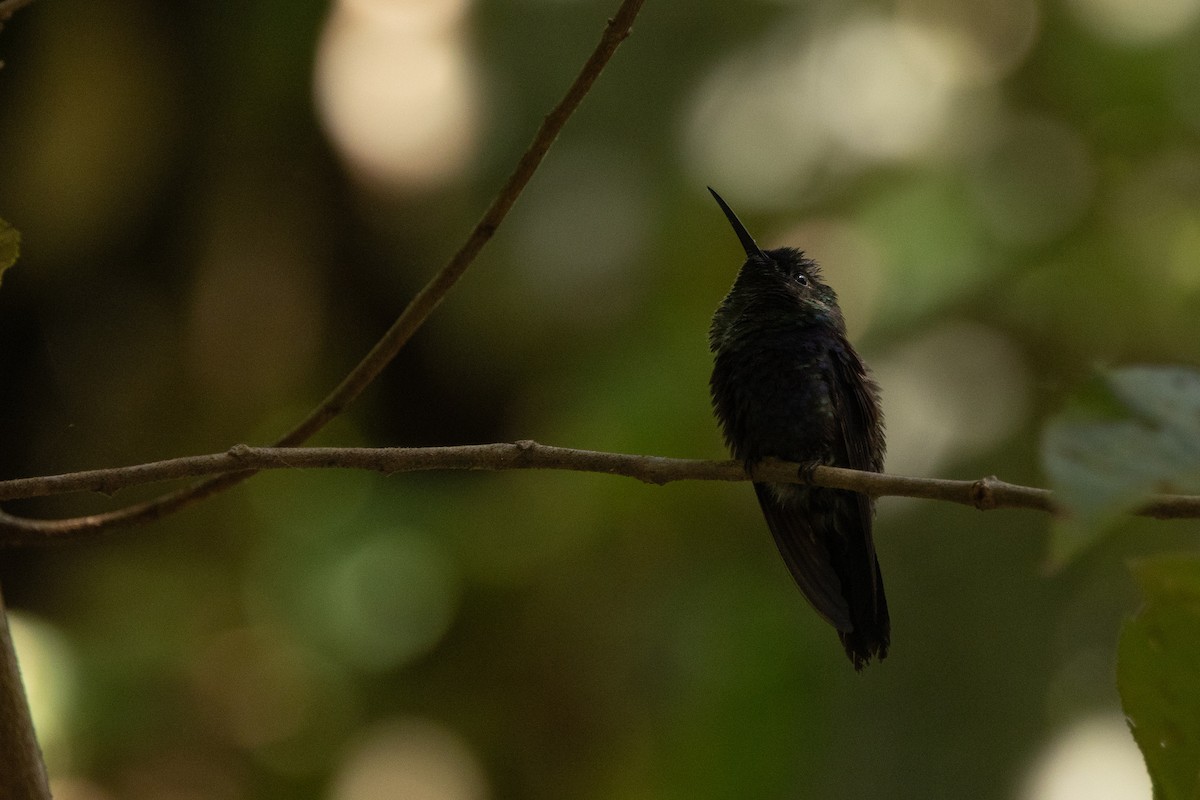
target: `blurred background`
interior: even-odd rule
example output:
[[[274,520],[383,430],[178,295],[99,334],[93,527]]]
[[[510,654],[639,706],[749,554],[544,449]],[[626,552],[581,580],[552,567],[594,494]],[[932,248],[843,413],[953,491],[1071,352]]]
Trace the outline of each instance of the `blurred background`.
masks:
[[[774,549],[748,486],[704,483],[648,487],[626,479],[563,473],[379,475],[269,473],[173,518],[83,543],[2,555],[0,572],[43,745],[59,800],[284,798],[464,800],[491,798],[1150,798],[1147,780],[1120,713],[1114,682],[1116,632],[1140,602],[1125,563],[1138,554],[1194,547],[1198,523],[1130,522],[1062,569],[1049,569],[1046,516],[882,499],[876,534],[895,627],[890,658],[855,675],[832,631],[806,606]],[[702,458],[725,457],[708,402],[707,323],[743,258],[705,184],[722,192],[764,246],[799,245],[821,262],[885,395],[891,472],[1037,483],[1040,424],[1097,364],[1200,361],[1200,0],[649,1],[629,39],[559,140],[504,226],[435,317],[320,445],[424,445],[532,439],[565,446]],[[23,232],[22,258],[0,290],[0,479],[120,465],[271,440],[317,402],[356,361],[467,234],[595,43],[617,0],[212,0],[196,2],[41,0],[14,16],[0,36],[0,215]],[[152,494],[6,503],[9,512],[57,517],[111,508]]]

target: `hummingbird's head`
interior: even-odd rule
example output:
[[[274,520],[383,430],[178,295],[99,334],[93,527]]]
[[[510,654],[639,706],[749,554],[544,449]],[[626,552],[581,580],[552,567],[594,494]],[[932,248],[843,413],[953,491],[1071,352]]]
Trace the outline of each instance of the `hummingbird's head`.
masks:
[[[762,250],[724,200],[709,186],[710,191],[725,214],[744,248],[747,258],[737,277],[728,299],[740,297],[745,303],[753,299],[794,307],[799,312],[839,325],[844,325],[835,292],[823,281],[819,265],[800,250],[788,247],[768,250]]]

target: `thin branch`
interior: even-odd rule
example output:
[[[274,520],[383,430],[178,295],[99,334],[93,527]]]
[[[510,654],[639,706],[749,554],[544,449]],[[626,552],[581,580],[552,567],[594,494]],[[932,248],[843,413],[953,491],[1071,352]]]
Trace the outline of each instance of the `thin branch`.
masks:
[[[395,322],[342,382],[305,418],[275,442],[276,447],[292,447],[303,443],[351,405],[385,368],[434,311],[491,238],[532,177],[557,136],[591,88],[622,41],[627,38],[644,0],[624,0],[606,27],[597,46],[562,99],[544,119],[533,140],[483,216],[459,250],[409,303]],[[153,521],[237,484],[254,474],[253,468],[218,475],[182,489],[108,513],[57,521],[23,520],[0,512],[0,525],[37,527],[49,535],[66,535],[85,530],[92,531]]]
[[[764,480],[794,483],[808,483],[800,464],[767,460],[748,475],[739,462],[672,458],[593,451],[549,446],[530,441],[510,443],[420,448],[280,448],[239,445],[224,453],[178,458],[146,464],[0,482],[0,501],[90,491],[110,494],[131,486],[204,475],[242,475],[252,470],[338,468],[368,470],[387,474],[422,471],[446,471],[565,470],[625,476],[656,485],[685,480],[729,481]],[[1058,512],[1051,491],[1008,483],[992,476],[972,481],[906,477],[822,466],[814,469],[811,480],[814,485],[862,492],[876,496],[898,496],[954,502],[983,510],[1018,508]],[[0,513],[0,546],[19,546],[97,530],[105,526],[88,524],[91,517],[76,518],[65,531],[58,522],[21,519]],[[1200,518],[1200,496],[1159,495],[1152,498],[1135,513],[1160,518]]]

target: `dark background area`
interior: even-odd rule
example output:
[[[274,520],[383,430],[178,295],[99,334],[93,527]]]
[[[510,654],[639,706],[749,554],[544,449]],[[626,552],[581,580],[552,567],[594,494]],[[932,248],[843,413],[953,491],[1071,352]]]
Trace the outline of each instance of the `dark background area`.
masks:
[[[0,573],[58,799],[103,798],[1057,798],[1054,778],[1101,775],[1090,797],[1145,797],[1113,684],[1117,629],[1139,602],[1125,562],[1134,555],[1193,546],[1196,522],[1131,521],[1062,569],[1049,568],[1050,521],[1042,515],[882,499],[876,536],[895,625],[890,658],[856,676],[834,637],[793,587],[746,485],[693,483],[654,487],[597,475],[554,473],[375,475],[270,473],[172,518],[84,543],[2,555]],[[739,247],[704,186],[720,190],[764,246],[799,245],[820,261],[885,392],[890,472],[1045,484],[1037,459],[1041,423],[1097,364],[1200,362],[1200,3],[907,0],[893,3],[649,2],[628,39],[475,267],[376,385],[314,444],[423,445],[531,439],[566,446],[700,458],[725,457],[708,402],[707,322],[740,266]],[[0,479],[121,465],[272,440],[320,399],[358,359],[467,234],[591,49],[617,3],[517,0],[151,3],[38,0],[0,32],[0,216],[22,230],[22,256],[0,288]],[[59,517],[117,507],[151,491],[4,504],[8,512]]]

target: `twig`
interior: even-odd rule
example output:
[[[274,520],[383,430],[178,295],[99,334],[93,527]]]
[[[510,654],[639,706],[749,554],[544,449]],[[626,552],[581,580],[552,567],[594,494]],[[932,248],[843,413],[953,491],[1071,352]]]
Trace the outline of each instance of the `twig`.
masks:
[[[533,140],[483,216],[459,250],[409,303],[395,322],[342,382],[304,419],[275,442],[276,447],[292,447],[303,443],[346,409],[383,370],[435,310],[495,232],[524,189],[564,125],[582,101],[622,41],[627,38],[644,0],[624,0],[604,30],[600,41],[561,101],[544,119]],[[243,481],[255,473],[253,469],[225,473],[153,499],[108,513],[56,521],[23,520],[0,512],[0,525],[36,527],[48,535],[63,535],[142,523],[161,518]]]
[[[86,491],[112,493],[131,486],[201,475],[241,475],[251,470],[337,468],[369,470],[386,473],[445,470],[497,471],[535,469],[580,471],[625,476],[655,485],[684,480],[739,481],[753,479],[804,484],[799,464],[770,460],[758,466],[751,477],[737,461],[712,461],[591,451],[542,445],[531,441],[447,447],[411,448],[281,448],[238,445],[224,453],[179,458],[138,465],[0,482],[0,500],[40,497]],[[907,477],[820,466],[813,471],[812,484],[862,492],[876,496],[898,496],[955,502],[982,510],[1018,508],[1057,512],[1051,491],[1008,483],[991,476],[972,481]],[[56,521],[25,520],[0,513],[0,546],[19,546],[93,531],[106,526],[87,524],[91,517],[76,518],[66,530]],[[1159,495],[1152,498],[1135,513],[1160,518],[1200,518],[1200,496]]]

